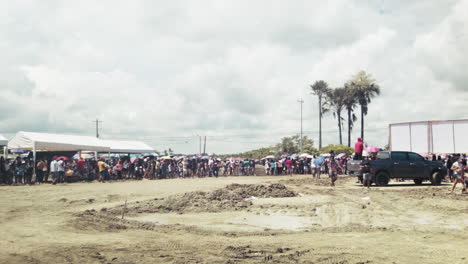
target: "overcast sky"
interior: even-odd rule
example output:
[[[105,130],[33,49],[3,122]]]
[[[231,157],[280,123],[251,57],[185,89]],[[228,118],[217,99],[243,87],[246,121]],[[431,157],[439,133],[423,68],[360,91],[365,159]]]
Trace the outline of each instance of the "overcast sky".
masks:
[[[366,122],[366,139],[370,145],[384,146],[388,139],[388,124],[394,122],[468,118],[468,29],[468,0],[387,1],[381,0],[286,1],[260,0],[212,1],[120,1],[0,0],[0,133],[10,137],[18,131],[50,132],[95,135],[93,119],[103,120],[101,134],[105,138],[140,139],[160,150],[171,148],[178,153],[198,153],[198,135],[208,136],[207,153],[233,153],[275,144],[281,137],[298,134],[300,126],[299,97],[304,99],[304,133],[317,141],[318,133],[317,98],[310,94],[309,85],[318,80],[325,80],[333,87],[339,87],[360,69],[371,73],[381,87],[383,93],[371,103]],[[324,117],[324,145],[338,143],[337,123],[331,114]],[[357,124],[352,141],[360,132]]]

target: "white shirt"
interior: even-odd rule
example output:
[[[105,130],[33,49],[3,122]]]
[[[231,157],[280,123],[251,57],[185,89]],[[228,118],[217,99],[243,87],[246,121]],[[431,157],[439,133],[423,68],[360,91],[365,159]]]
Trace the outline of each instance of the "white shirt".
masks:
[[[56,165],[57,167],[57,171],[64,171],[64,161],[62,160],[58,160],[56,164],[58,165]]]
[[[56,160],[52,160],[50,164],[50,172],[56,172],[57,170],[57,162]]]

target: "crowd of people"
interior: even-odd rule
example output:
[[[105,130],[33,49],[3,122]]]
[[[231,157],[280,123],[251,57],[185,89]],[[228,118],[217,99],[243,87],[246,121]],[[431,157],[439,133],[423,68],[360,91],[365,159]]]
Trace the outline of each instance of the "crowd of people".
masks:
[[[208,156],[196,156],[164,157],[160,158],[152,156],[131,158],[127,156],[120,158],[106,158],[102,157],[98,159],[91,158],[85,159],[81,157],[77,159],[62,156],[37,159],[35,165],[32,159],[18,157],[11,159],[0,158],[0,184],[19,185],[41,184],[47,182],[58,183],[81,181],[92,181],[97,180],[101,182],[117,180],[126,180],[133,179],[137,180],[146,179],[152,180],[159,179],[205,177],[234,176],[245,176],[256,175],[256,164],[263,165],[265,174],[274,176],[279,175],[308,174],[318,179],[324,174],[329,176],[331,186],[335,185],[338,175],[347,174],[347,166],[350,159],[364,160],[362,168],[365,175],[370,176],[369,167],[367,161],[376,159],[376,152],[363,157],[364,145],[360,137],[355,144],[355,154],[351,157],[344,154],[337,155],[332,151],[327,155],[318,156],[306,155],[302,156],[286,154],[276,158],[271,156],[259,160],[235,158],[222,159]],[[432,155],[425,158],[444,163],[448,171],[448,178],[453,184],[452,192],[459,182],[462,186],[464,192],[468,183],[468,177],[464,177],[468,169],[465,155],[456,155],[440,156]],[[366,186],[370,187],[371,177],[364,177],[362,183]]]
[[[211,157],[168,157],[164,158],[150,157],[133,158],[127,157],[106,159],[102,157],[97,160],[93,158],[89,159],[79,158],[77,160],[66,157],[57,157],[40,159],[35,163],[29,158],[19,158],[5,160],[3,157],[0,157],[0,184],[18,185],[23,184],[39,184],[47,182],[50,180],[53,184],[78,181],[92,181],[97,180],[101,182],[114,180],[143,179],[151,179],[149,180],[176,178],[205,177],[234,176],[248,176],[255,175],[256,161],[252,159],[223,159]],[[34,176],[34,167],[35,166],[35,178]]]
[[[330,152],[328,156],[320,156],[292,157],[288,156],[277,158],[273,158],[265,159],[262,163],[264,167],[266,175],[282,175],[305,174],[313,175],[314,178],[320,178],[321,174],[329,175],[331,168],[332,172],[336,168],[336,172],[339,174],[347,174],[347,161],[350,159],[349,156],[343,155],[339,158],[335,157],[334,152]]]
[[[54,184],[79,181],[92,181],[97,180],[101,182],[114,180],[145,179],[153,180],[158,179],[205,177],[234,176],[251,176],[256,175],[256,164],[264,165],[266,175],[277,175],[310,174],[317,178],[321,175],[336,171],[336,174],[346,174],[347,156],[337,159],[332,156],[317,163],[316,160],[322,158],[317,156],[301,157],[294,157],[288,156],[258,160],[234,158],[224,159],[209,157],[182,157],[164,158],[150,157],[132,158],[128,157],[118,158],[112,158],[86,159],[82,158],[74,159],[63,157],[44,158],[37,160],[36,165],[31,158],[23,158],[19,157],[12,159],[5,159],[0,156],[0,184],[16,185],[31,184],[39,184],[50,182]]]

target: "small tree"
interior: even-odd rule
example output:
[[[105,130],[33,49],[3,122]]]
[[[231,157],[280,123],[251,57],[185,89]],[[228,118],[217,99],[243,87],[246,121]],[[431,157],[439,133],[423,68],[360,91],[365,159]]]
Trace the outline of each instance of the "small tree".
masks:
[[[354,76],[352,78],[347,84],[354,90],[359,106],[360,104],[361,111],[361,137],[364,141],[364,117],[368,112],[368,106],[373,98],[380,94],[380,87],[372,77],[372,76],[364,71],[360,71]]]
[[[349,148],[351,145],[351,132],[353,128],[354,124],[354,123],[357,119],[356,115],[354,113],[354,108],[356,107],[357,103],[357,97],[355,91],[349,84],[345,84],[345,98],[344,102],[345,108],[347,112],[348,133],[348,140],[347,144]]]
[[[323,114],[327,112],[328,108],[327,110],[326,104],[324,104],[324,100],[326,96],[328,89],[329,91],[328,85],[325,81],[321,80],[320,81],[316,81],[313,85],[310,86],[312,94],[317,96],[318,98],[319,112],[319,148],[323,147],[322,146],[322,120]]]
[[[330,107],[333,112],[334,117],[336,117],[338,121],[339,139],[339,143],[342,144],[342,124],[344,119],[342,117],[342,112],[345,106],[346,92],[347,91],[343,88],[336,88],[327,91],[327,101]]]
[[[346,153],[344,154],[351,155],[354,151],[354,149],[353,148],[342,145],[328,145],[328,146],[321,148],[319,152],[322,154],[330,153],[331,150],[333,150],[335,154]]]

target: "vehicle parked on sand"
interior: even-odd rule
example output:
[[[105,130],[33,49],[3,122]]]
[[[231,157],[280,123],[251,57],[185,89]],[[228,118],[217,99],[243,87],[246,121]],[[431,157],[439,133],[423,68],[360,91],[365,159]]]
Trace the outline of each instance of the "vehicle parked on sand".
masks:
[[[382,151],[377,154],[376,160],[367,161],[369,162],[372,178],[372,182],[379,186],[384,186],[388,184],[389,180],[394,178],[407,179],[412,179],[418,185],[422,184],[423,181],[429,181],[434,185],[440,185],[447,173],[447,169],[442,162],[425,160],[425,158],[418,154],[413,152],[399,151]],[[352,176],[357,176],[362,183],[362,172],[361,170],[363,161],[359,160],[350,160],[348,163],[348,174]]]

